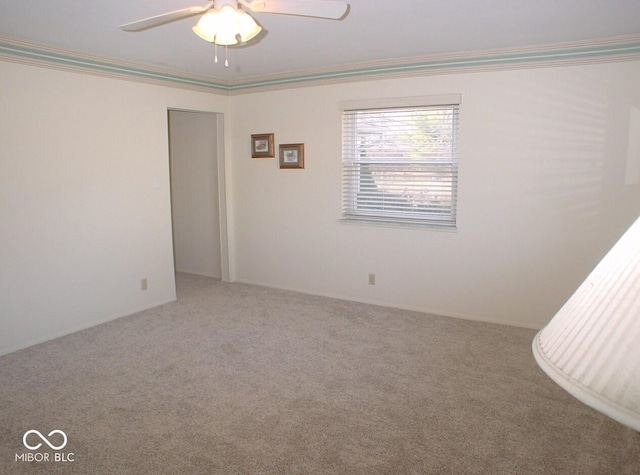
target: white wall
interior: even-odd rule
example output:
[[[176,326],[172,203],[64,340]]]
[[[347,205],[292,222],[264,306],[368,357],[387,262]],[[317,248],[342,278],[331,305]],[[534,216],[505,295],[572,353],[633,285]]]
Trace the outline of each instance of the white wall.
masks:
[[[640,62],[525,70],[442,75],[303,88],[227,97],[4,62],[0,62],[0,354],[174,299],[168,153],[167,108],[225,113],[231,279],[449,315],[537,327],[546,323],[640,210],[637,145],[640,135],[635,113],[640,107]],[[339,224],[341,145],[339,101],[398,96],[462,93],[459,215],[457,233]],[[277,143],[305,142],[305,170],[278,170],[277,159],[250,159],[250,134],[274,132]],[[376,273],[376,286],[368,286],[367,274]],[[148,278],[149,290],[140,291],[141,278]]]
[[[4,62],[0,62],[0,221],[2,228],[0,239],[0,354],[175,299],[171,235],[167,117],[167,108],[176,108],[226,112],[227,97]],[[140,280],[148,278],[148,290],[142,292]]]
[[[233,165],[236,274],[242,281],[443,314],[539,328],[554,314],[613,242],[640,212],[640,189],[637,184],[624,186],[628,146],[640,132],[629,128],[630,111],[640,106],[640,62],[473,73],[372,81],[249,94],[233,98]],[[339,224],[340,208],[341,136],[339,101],[383,97],[397,97],[462,93],[458,218],[458,231],[450,232]],[[275,132],[276,144],[296,142],[305,143],[305,170],[278,170],[277,159],[250,159],[250,134]],[[376,273],[376,286],[368,286],[368,273]]]
[[[221,278],[220,225],[218,187],[217,127],[218,119],[217,114],[173,110],[169,113],[171,190],[174,261],[175,271]]]

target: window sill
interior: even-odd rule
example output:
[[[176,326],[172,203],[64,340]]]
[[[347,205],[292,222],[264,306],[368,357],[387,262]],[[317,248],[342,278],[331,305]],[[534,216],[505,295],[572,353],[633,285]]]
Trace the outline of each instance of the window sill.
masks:
[[[343,217],[338,220],[341,224],[375,226],[380,227],[425,230],[434,231],[453,232],[453,233],[457,232],[457,226],[449,224],[439,224],[432,222],[403,222],[371,218],[365,218]]]

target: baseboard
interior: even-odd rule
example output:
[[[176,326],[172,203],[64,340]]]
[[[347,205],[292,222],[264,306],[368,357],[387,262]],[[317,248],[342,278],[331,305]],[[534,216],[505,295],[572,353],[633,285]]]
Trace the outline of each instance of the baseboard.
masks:
[[[284,286],[268,284],[261,282],[242,279],[236,279],[233,282],[281,290],[297,292],[305,294],[355,302],[384,307],[404,310],[440,316],[465,320],[523,328],[535,330],[540,330],[540,327],[529,325],[522,323],[480,317],[472,315],[452,313],[433,308],[426,308],[416,307],[395,303],[390,303],[369,299],[355,298],[342,295],[314,291]]]
[[[0,348],[0,356],[24,349],[84,330],[121,318],[127,317],[137,313],[175,301],[176,297],[168,300],[155,303],[151,305],[128,310],[123,313],[114,315],[99,319],[88,324],[66,329],[46,337],[34,339],[17,345],[4,348]]]

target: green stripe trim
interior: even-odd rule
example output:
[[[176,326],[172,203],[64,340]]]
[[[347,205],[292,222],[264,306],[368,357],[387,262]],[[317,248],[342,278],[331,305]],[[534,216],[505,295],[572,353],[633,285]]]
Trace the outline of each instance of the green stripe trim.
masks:
[[[408,62],[358,68],[321,72],[305,75],[293,75],[284,77],[237,83],[229,86],[230,91],[239,91],[256,88],[288,85],[313,81],[344,80],[363,78],[370,76],[389,74],[408,74],[441,70],[450,70],[479,67],[492,68],[551,62],[574,62],[599,59],[621,57],[640,59],[640,41],[629,43],[558,49],[536,50],[521,52],[489,54],[465,57],[444,57],[440,59],[430,59]]]
[[[217,91],[229,92],[228,84],[213,80],[197,78],[184,75],[122,64],[84,57],[70,53],[64,53],[42,49],[31,46],[26,46],[5,42],[0,42],[0,53],[37,62],[41,62],[78,69],[83,69],[103,73],[122,75],[140,79],[167,82],[184,86],[219,90]]]
[[[74,69],[82,69],[101,73],[127,76],[135,79],[165,82],[184,87],[192,87],[226,93],[241,92],[249,92],[254,89],[293,86],[312,82],[327,81],[339,82],[388,75],[407,75],[432,72],[442,72],[477,68],[494,69],[524,65],[575,63],[594,61],[640,59],[640,37],[632,37],[631,40],[617,42],[613,40],[575,46],[564,45],[480,54],[466,56],[458,55],[425,58],[417,60],[370,64],[354,67],[327,69],[308,73],[256,78],[249,80],[226,81],[186,75],[130,65],[43,48],[0,40],[0,54],[7,56],[40,63],[48,63]]]

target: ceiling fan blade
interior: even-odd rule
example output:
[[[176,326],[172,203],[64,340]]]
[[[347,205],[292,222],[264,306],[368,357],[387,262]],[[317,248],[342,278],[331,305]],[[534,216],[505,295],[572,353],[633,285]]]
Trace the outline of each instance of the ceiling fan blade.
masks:
[[[252,11],[260,13],[271,13],[292,15],[313,17],[331,19],[341,19],[347,12],[349,4],[343,1],[333,0],[240,0],[240,3],[244,5]]]
[[[123,30],[129,32],[138,32],[190,17],[201,14],[209,10],[212,5],[205,6],[192,7],[159,15],[118,26]]]

